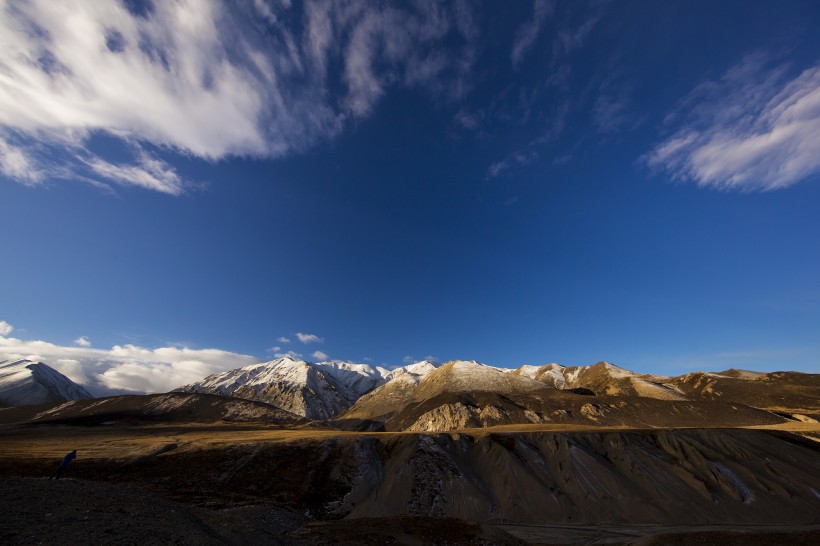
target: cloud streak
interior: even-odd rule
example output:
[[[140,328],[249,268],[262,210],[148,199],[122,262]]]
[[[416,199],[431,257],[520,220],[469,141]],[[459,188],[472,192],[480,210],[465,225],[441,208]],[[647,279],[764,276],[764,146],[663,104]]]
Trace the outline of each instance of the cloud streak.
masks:
[[[774,66],[764,54],[749,55],[717,80],[704,83],[693,90],[667,118],[668,124],[679,123],[678,128],[668,137],[657,144],[643,159],[652,170],[666,173],[674,180],[694,182],[699,186],[725,190],[750,191],[767,191],[785,188],[820,173],[820,63],[810,67],[797,74],[792,73],[788,66]]]
[[[162,154],[180,154],[214,161],[233,156],[275,158],[299,152],[337,135],[357,119],[368,116],[382,96],[395,86],[422,88],[436,97],[458,98],[467,88],[475,53],[476,30],[463,3],[400,5],[309,0],[301,4],[255,2],[246,7],[207,0],[155,2],[145,9],[129,10],[131,3],[35,0],[24,3],[4,3],[0,8],[0,136],[0,173],[30,186],[56,178],[87,179],[110,185],[133,186],[174,195],[183,194],[190,184],[161,159]],[[114,164],[89,149],[94,135],[104,135],[125,144],[133,157]]]

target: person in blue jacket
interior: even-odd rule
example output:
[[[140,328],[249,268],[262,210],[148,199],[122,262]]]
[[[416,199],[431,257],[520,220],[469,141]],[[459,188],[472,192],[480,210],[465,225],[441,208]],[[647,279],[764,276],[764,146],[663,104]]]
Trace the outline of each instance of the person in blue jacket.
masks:
[[[73,449],[73,451],[65,455],[59,465],[57,470],[54,475],[52,475],[50,479],[59,479],[63,473],[65,471],[76,456],[77,451]]]

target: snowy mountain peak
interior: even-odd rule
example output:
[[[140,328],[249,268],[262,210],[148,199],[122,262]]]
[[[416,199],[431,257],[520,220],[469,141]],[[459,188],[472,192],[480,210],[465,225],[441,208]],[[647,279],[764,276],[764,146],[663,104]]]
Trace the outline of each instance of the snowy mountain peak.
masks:
[[[313,363],[289,358],[283,358],[272,361],[248,366],[209,376],[198,382],[174,390],[181,392],[192,392],[225,395],[266,402],[291,412],[313,419],[330,419],[343,412],[362,396],[400,375],[419,378],[424,376],[435,368],[435,364],[427,361],[392,370],[367,364],[333,361]]]
[[[13,361],[0,361],[0,404],[7,406],[18,406],[94,398],[87,390],[46,364],[21,359]]]

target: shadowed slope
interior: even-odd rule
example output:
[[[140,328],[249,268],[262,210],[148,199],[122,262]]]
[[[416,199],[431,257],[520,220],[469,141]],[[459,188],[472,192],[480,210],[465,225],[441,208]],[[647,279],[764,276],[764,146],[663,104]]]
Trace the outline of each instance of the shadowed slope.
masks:
[[[240,399],[214,395],[178,393],[148,395],[122,395],[91,400],[71,401],[59,404],[0,409],[0,423],[62,423],[82,425],[108,424],[112,423],[171,422],[209,423],[220,421],[253,422],[267,422],[273,424],[292,424],[305,421],[303,418],[268,404]]]

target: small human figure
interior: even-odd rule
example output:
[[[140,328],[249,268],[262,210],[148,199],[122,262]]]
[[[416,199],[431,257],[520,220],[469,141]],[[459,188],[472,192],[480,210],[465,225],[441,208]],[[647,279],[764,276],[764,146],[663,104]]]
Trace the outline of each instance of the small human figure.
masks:
[[[68,467],[72,461],[76,456],[77,451],[73,449],[73,451],[65,455],[59,465],[57,470],[54,475],[51,476],[50,479],[59,479],[63,473]]]

